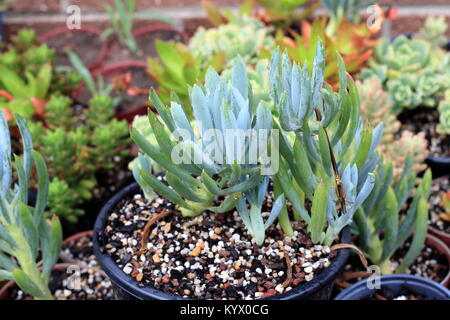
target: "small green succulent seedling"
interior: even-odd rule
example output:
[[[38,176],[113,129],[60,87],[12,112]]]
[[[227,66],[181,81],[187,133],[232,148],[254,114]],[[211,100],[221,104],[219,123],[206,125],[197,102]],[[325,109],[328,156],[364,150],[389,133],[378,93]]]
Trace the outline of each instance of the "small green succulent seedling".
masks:
[[[360,11],[375,3],[375,0],[321,0],[322,7],[326,9],[326,10],[330,16],[330,21],[326,29],[327,34],[331,36],[334,35],[338,27],[341,23],[343,19],[346,19],[353,23],[360,23]]]
[[[438,108],[440,116],[439,123],[437,127],[437,131],[442,134],[446,135],[450,135],[450,89],[447,89],[445,93],[445,98],[440,103]]]
[[[92,190],[97,186],[96,174],[101,170],[108,170],[114,167],[113,157],[124,157],[128,155],[127,145],[128,127],[126,122],[114,119],[114,111],[112,107],[112,99],[108,96],[95,96],[89,102],[89,106],[83,113],[86,122],[80,124],[77,120],[72,100],[66,97],[53,95],[47,105],[47,116],[45,124],[38,122],[29,124],[30,130],[36,143],[36,149],[46,157],[49,168],[49,172],[51,179],[48,206],[49,213],[65,217],[69,222],[76,222],[78,217],[85,212],[77,207],[93,197]]]
[[[31,295],[36,299],[54,299],[49,289],[48,284],[52,269],[59,256],[62,240],[62,230],[59,220],[55,217],[48,221],[43,217],[46,205],[49,181],[45,161],[39,153],[33,151],[31,136],[22,118],[16,114],[16,120],[22,136],[24,153],[22,157],[16,156],[13,164],[11,160],[11,143],[8,125],[4,115],[0,114],[0,213],[0,280],[14,280],[22,290]],[[38,192],[34,209],[28,205],[28,188],[32,186],[30,180],[33,162],[36,168]],[[12,169],[14,165],[19,180],[12,186],[13,176]]]
[[[286,52],[280,58],[280,50],[274,54],[270,66],[270,79],[272,96],[279,116],[281,129],[295,136],[291,139],[280,139],[280,151],[284,160],[280,162],[279,172],[275,176],[275,193],[283,192],[292,204],[295,218],[305,220],[313,242],[331,244],[336,238],[344,227],[351,223],[353,214],[368,196],[375,182],[373,171],[377,163],[378,156],[375,150],[382,136],[383,126],[379,125],[373,130],[365,126],[360,118],[360,103],[357,88],[353,80],[346,73],[343,59],[338,55],[339,81],[339,92],[335,93],[331,86],[324,82],[325,56],[323,44],[319,40],[311,72],[307,63],[301,67],[297,63],[292,64]],[[286,234],[293,234],[287,213],[282,214],[279,219]],[[305,197],[313,202],[309,213],[305,208]]]
[[[249,82],[244,61],[239,57],[233,66],[230,77],[220,76],[211,68],[207,71],[205,84],[192,87],[189,92],[195,120],[191,124],[181,105],[175,101],[171,102],[170,108],[164,105],[152,90],[151,99],[159,115],[149,114],[149,118],[157,143],[153,144],[136,129],[132,129],[131,136],[146,156],[140,155],[133,171],[135,178],[147,195],[154,191],[180,207],[182,215],[190,217],[197,216],[208,210],[214,212],[227,212],[233,209],[243,196],[254,204],[255,208],[261,208],[261,194],[265,192],[266,181],[262,181],[267,162],[261,160],[272,132],[272,116],[268,103],[262,102],[252,108],[253,94]],[[245,212],[241,210],[243,218],[250,230],[257,238],[259,244],[264,233],[264,224],[260,224],[261,220],[253,220],[253,210],[250,216],[251,225]],[[168,185],[153,177],[149,171],[149,158],[163,168]],[[223,195],[224,199],[219,206],[214,206],[214,200]],[[258,197],[254,190],[259,186]],[[272,215],[276,217],[277,205]],[[256,136],[259,142],[255,150]],[[257,135],[244,136],[249,132]]]
[[[431,16],[426,19],[424,26],[420,30],[415,38],[419,39],[423,39],[431,44],[433,48],[440,48],[444,46],[447,42],[447,38],[445,34],[448,28],[446,21],[444,16],[436,17],[431,17]]]
[[[189,45],[193,52],[200,55],[204,60],[221,52],[225,52],[226,56],[226,60],[225,67],[229,67],[234,64],[233,60],[238,56],[242,57],[247,65],[255,65],[263,50],[272,51],[275,47],[275,41],[271,33],[271,29],[267,27],[260,21],[254,18],[245,15],[240,17],[233,17],[229,23],[213,28],[207,29],[200,27],[190,41]]]
[[[109,17],[109,20],[111,24],[110,28],[106,29],[102,36],[103,39],[106,39],[110,34],[114,33],[117,37],[120,43],[121,44],[132,52],[134,53],[138,51],[138,47],[133,34],[133,25],[134,15],[136,11],[136,0],[114,0],[114,8],[108,4],[104,7]]]
[[[428,208],[427,201],[430,192],[431,178],[431,171],[427,171],[417,189],[413,192],[416,180],[416,174],[412,168],[412,159],[409,155],[406,160],[402,176],[397,182],[393,184],[393,164],[389,161],[381,162],[377,169],[376,183],[373,191],[356,213],[354,227],[358,234],[357,245],[374,264],[380,267],[382,274],[399,273],[404,273],[415,260],[420,253],[424,245],[428,226]],[[399,266],[394,271],[391,261],[393,255],[405,242],[414,233],[410,247]],[[410,196],[412,200],[403,218],[401,213]]]

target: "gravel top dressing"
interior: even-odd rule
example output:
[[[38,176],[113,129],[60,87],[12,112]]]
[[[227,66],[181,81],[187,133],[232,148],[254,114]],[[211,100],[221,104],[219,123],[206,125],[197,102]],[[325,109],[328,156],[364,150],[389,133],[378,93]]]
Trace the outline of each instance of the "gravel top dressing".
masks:
[[[443,232],[450,233],[450,223],[442,219],[440,215],[445,213],[445,210],[442,206],[442,197],[444,193],[450,190],[450,181],[449,177],[445,177],[441,179],[433,180],[431,188],[430,197],[429,204],[430,202],[430,219],[429,224],[433,227]]]
[[[111,300],[114,298],[111,286],[111,282],[105,277],[104,273],[94,268],[81,268],[79,275],[79,280],[78,284],[75,282],[73,277],[75,273],[68,273],[68,270],[63,270],[53,271],[49,284],[49,288],[56,300]],[[14,286],[9,290],[7,300],[29,300],[33,298],[25,294],[18,286]]]
[[[264,298],[288,291],[303,282],[310,281],[324,269],[328,267],[336,253],[326,246],[313,245],[304,231],[304,227],[300,222],[294,225],[295,235],[290,238],[284,237],[279,228],[274,225],[267,230],[264,246],[258,247],[247,232],[237,212],[219,214],[207,212],[195,218],[186,218],[181,216],[173,204],[162,198],[156,198],[149,204],[140,193],[133,197],[122,201],[110,215],[105,228],[105,250],[123,271],[134,278],[143,286],[150,286],[160,290],[187,298],[202,299],[251,299]],[[151,226],[145,252],[141,251],[141,237],[144,228],[151,217],[164,212],[170,212]],[[268,193],[264,209],[270,208],[274,198]]]

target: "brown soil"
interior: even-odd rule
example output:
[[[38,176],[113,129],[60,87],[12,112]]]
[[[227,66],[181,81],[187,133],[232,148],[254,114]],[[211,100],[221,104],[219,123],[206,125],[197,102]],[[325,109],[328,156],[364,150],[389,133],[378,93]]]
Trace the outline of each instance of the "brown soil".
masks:
[[[135,38],[137,45],[139,49],[136,53],[132,53],[131,51],[124,47],[114,38],[110,43],[110,49],[108,58],[106,63],[113,63],[127,61],[131,60],[146,61],[148,56],[157,57],[155,46],[155,41],[158,40],[167,41],[171,40],[179,42],[183,41],[182,37],[178,34],[174,32],[170,31],[158,31],[156,32],[148,33]]]
[[[80,31],[76,32],[68,32],[49,39],[46,42],[48,46],[56,50],[58,65],[67,66],[72,66],[65,51],[71,51],[75,52],[84,64],[88,67],[98,59],[98,55],[100,54],[102,46],[102,42],[99,36],[90,32],[83,32]]]

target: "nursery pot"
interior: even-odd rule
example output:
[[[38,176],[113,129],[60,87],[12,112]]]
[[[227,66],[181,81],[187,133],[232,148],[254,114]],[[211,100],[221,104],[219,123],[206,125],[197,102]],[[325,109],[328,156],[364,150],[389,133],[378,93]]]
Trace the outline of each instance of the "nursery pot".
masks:
[[[405,285],[412,289],[416,292],[431,300],[446,300],[450,299],[450,291],[446,288],[435,281],[412,275],[398,274],[390,275],[379,276],[381,287],[386,288],[393,292],[400,292]],[[367,279],[364,279],[345,289],[336,296],[335,300],[358,300],[367,298],[371,296],[375,293],[376,289],[369,289],[367,285]]]
[[[94,253],[99,264],[111,280],[114,287],[115,296],[120,299],[147,300],[188,300],[179,296],[160,291],[151,287],[140,287],[138,282],[130,276],[125,274],[116,264],[108,254],[103,251],[103,232],[107,219],[111,213],[121,201],[142,191],[138,184],[134,183],[123,189],[107,202],[98,216],[94,228]],[[315,299],[329,299],[334,280],[344,267],[350,252],[349,249],[341,249],[333,259],[329,267],[319,273],[313,280],[301,284],[291,290],[284,293],[275,295],[269,298],[272,300],[292,300]],[[350,228],[346,227],[341,234],[340,243],[351,243],[351,235]]]
[[[440,284],[446,287],[449,287],[450,283],[450,250],[448,246],[442,241],[434,236],[428,234],[426,238],[426,245],[427,245],[435,249],[440,255],[444,256],[449,268],[449,270],[446,276],[441,280]]]
[[[123,54],[120,54],[121,49],[129,50],[121,45],[114,35],[112,35],[105,41],[108,45],[107,46],[107,53],[106,60],[113,63],[117,63],[118,61],[127,60],[134,59],[132,60],[146,61],[146,58],[151,54],[148,52],[146,52],[144,45],[152,42],[151,39],[147,39],[144,37],[151,37],[154,33],[161,32],[169,32],[174,33],[180,36],[183,43],[188,44],[189,42],[189,37],[187,33],[173,26],[166,24],[160,23],[158,24],[153,24],[138,28],[133,31],[133,36],[138,46],[138,50],[142,50],[143,55],[141,56],[134,55],[132,54],[123,56]],[[113,53],[119,51],[119,54],[116,56]],[[130,53],[129,51],[126,52]]]
[[[431,168],[433,175],[433,177],[438,177],[442,176],[447,175],[450,173],[450,157],[436,157],[428,156],[426,160],[426,164]]]
[[[108,52],[108,47],[106,41],[101,41],[100,37],[102,33],[101,30],[93,26],[88,26],[84,25],[77,29],[69,29],[65,27],[58,28],[51,31],[40,36],[39,39],[42,42],[48,43],[53,40],[60,38],[68,37],[78,33],[82,33],[92,35],[97,38],[101,46],[99,51],[95,50],[95,48],[89,48],[98,52],[91,62],[86,63],[89,70],[92,70],[101,66],[105,60]],[[61,48],[57,48],[60,50],[65,50],[64,46]],[[81,60],[84,57],[80,56]],[[70,44],[69,42],[65,45]]]
[[[92,230],[88,230],[88,231],[81,232],[68,237],[63,241],[62,246],[63,247],[68,246],[68,244],[74,241],[76,241],[82,238],[90,236],[92,237],[93,236],[93,232]],[[60,258],[63,262],[68,263],[73,263],[74,261],[70,259],[66,256],[64,255],[60,255]]]

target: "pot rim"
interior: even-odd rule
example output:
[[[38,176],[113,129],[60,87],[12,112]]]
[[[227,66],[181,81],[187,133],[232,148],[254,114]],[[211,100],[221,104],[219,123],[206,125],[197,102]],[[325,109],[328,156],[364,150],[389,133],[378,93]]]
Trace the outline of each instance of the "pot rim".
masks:
[[[417,276],[413,275],[401,274],[395,274],[391,275],[382,275],[379,277],[381,284],[386,286],[394,284],[400,281],[407,283],[420,284],[432,288],[437,291],[442,295],[442,299],[450,299],[450,291],[439,283],[432,280]],[[367,279],[364,279],[359,281],[353,285],[347,288],[342,291],[336,296],[334,300],[354,300],[360,297],[356,294],[365,288]],[[367,293],[366,295],[362,295],[362,297],[367,297]],[[366,289],[374,291],[376,289]]]
[[[439,254],[445,256],[446,260],[447,260],[448,270],[447,275],[441,280],[440,284],[447,287],[450,283],[450,248],[441,240],[433,235],[427,234],[426,241],[427,245],[431,246],[439,252]]]
[[[190,39],[189,35],[183,30],[175,27],[171,25],[162,23],[156,23],[158,24],[153,24],[137,28],[133,31],[133,36],[135,37],[139,37],[149,33],[151,33],[159,31],[171,31],[177,33],[182,37],[185,44],[189,43]]]
[[[100,266],[114,283],[119,284],[120,288],[132,296],[138,299],[177,300],[194,300],[192,299],[184,298],[177,295],[161,291],[149,286],[141,288],[136,280],[122,271],[108,254],[102,252],[99,238],[103,239],[103,235],[104,225],[108,216],[120,201],[127,197],[140,191],[139,185],[135,182],[120,191],[107,202],[98,215],[94,227],[94,253]],[[258,299],[256,300],[275,299],[280,300],[297,299],[306,297],[319,291],[334,280],[339,272],[344,268],[347,259],[350,253],[350,249],[342,249],[337,252],[336,256],[332,261],[329,267],[321,271],[312,281],[303,283],[284,293],[278,294],[268,298]],[[350,243],[351,232],[348,226],[341,231],[341,243]]]
[[[100,37],[103,32],[98,28],[94,26],[90,25],[84,25],[76,29],[69,29],[66,27],[58,27],[50,31],[45,33],[38,37],[38,40],[45,43],[47,41],[51,38],[59,36],[66,33],[79,32],[84,32],[94,34]],[[96,59],[87,67],[90,71],[100,67],[108,54],[109,49],[106,41],[101,41],[101,47],[100,51],[97,55]]]

